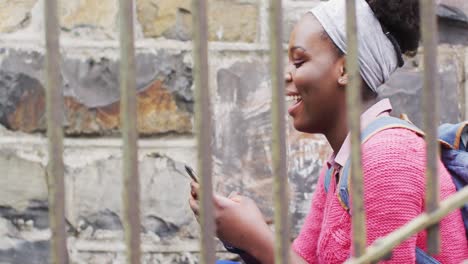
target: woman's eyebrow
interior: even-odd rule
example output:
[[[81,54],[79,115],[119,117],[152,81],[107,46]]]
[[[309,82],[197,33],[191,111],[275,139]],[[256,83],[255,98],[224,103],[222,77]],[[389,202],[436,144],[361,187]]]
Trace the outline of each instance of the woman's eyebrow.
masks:
[[[301,46],[292,46],[290,49],[290,51],[291,53],[298,49],[304,52],[306,52],[306,49]]]

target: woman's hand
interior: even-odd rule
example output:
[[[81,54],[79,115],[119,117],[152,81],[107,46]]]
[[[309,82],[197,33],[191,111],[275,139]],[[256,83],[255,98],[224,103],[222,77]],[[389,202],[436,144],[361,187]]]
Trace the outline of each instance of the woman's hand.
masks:
[[[214,214],[216,226],[216,234],[222,241],[230,244],[230,245],[243,250],[249,253],[257,259],[263,258],[270,253],[273,258],[273,245],[274,241],[273,234],[266,223],[264,218],[254,201],[246,197],[232,194],[229,198],[217,195],[214,195]],[[189,201],[192,210],[197,217],[199,216],[199,202],[198,200],[199,186],[196,182],[191,182],[191,195]],[[271,262],[262,262],[266,264]]]

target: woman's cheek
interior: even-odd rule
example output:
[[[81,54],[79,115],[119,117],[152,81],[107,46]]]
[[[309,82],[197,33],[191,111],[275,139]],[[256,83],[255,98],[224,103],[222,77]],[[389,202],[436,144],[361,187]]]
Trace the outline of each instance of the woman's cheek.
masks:
[[[295,82],[296,86],[301,87],[312,87],[317,86],[322,78],[324,77],[325,71],[319,67],[317,67],[313,64],[309,63],[302,66],[301,68],[297,69]],[[304,89],[304,92],[308,93],[308,89]]]
[[[304,92],[304,94],[312,93],[316,96],[318,96],[325,91],[330,89],[333,84],[334,68],[334,64],[329,61],[330,60],[316,60],[312,62],[304,64],[301,68],[297,69],[297,74],[295,84],[298,87],[300,87],[299,90]]]

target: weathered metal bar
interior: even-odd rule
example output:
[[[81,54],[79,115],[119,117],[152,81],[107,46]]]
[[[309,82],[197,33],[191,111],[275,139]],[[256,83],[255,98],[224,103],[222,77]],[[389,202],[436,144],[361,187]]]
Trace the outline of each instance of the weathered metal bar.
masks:
[[[365,253],[366,247],[366,239],[365,216],[363,196],[363,182],[361,156],[360,122],[361,108],[361,87],[362,83],[359,70],[358,51],[357,23],[356,18],[356,5],[355,0],[346,0],[347,10],[347,41],[348,45],[346,65],[348,76],[347,98],[348,124],[350,129],[351,147],[351,183],[352,213],[352,225],[353,235],[352,239],[354,249],[353,256],[358,257]]]
[[[121,129],[123,141],[123,183],[122,190],[123,212],[123,225],[125,233],[125,241],[127,252],[127,263],[135,264],[140,263],[141,254],[140,243],[140,211],[138,161],[137,139],[138,141],[137,120],[136,81],[135,57],[134,38],[134,0],[120,0],[119,10],[120,14],[120,80],[121,102],[121,110],[120,114],[121,122]]]
[[[352,259],[346,262],[348,264],[369,263],[378,261],[391,252],[393,248],[401,244],[402,242],[430,226],[441,221],[445,216],[461,207],[468,202],[468,187],[465,187],[440,203],[440,206],[435,210],[429,214],[427,213],[423,213],[402,227],[394,231],[383,238],[375,242],[367,248],[367,252],[363,255],[361,257]]]
[[[424,86],[422,102],[424,126],[424,130],[426,133],[426,149],[427,153],[426,166],[426,211],[430,213],[438,209],[439,203],[438,157],[439,145],[437,141],[437,126],[439,121],[438,114],[438,91],[439,87],[438,82],[437,53],[437,33],[436,6],[434,0],[420,0],[421,20],[422,39],[424,50]],[[439,224],[437,223],[427,229],[428,252],[431,254],[438,254],[440,247],[440,241]]]
[[[63,101],[60,71],[60,44],[59,42],[60,36],[57,3],[57,0],[47,0],[44,7],[45,25],[46,55],[46,111],[47,125],[48,147],[48,159],[47,174],[50,228],[52,234],[51,238],[50,257],[51,263],[61,264],[68,263],[68,256],[66,240],[65,211],[65,194],[64,175],[63,152],[63,131],[62,127],[63,113]]]
[[[285,97],[283,59],[284,55],[282,43],[283,22],[282,5],[282,0],[271,0],[269,4],[270,51],[270,58],[272,85],[272,160],[274,183],[274,201],[275,209],[274,213],[275,233],[275,263],[278,264],[288,263],[290,242],[289,244],[288,197],[287,193],[288,187],[286,158],[286,154]]]
[[[207,12],[207,0],[193,0],[192,3],[194,32],[193,41],[194,47],[193,51],[194,65],[195,101],[195,115],[196,135],[198,147],[198,171],[201,176],[200,181],[200,198],[201,202],[200,213],[201,235],[201,263],[208,264],[215,263],[215,249],[214,238],[215,230],[213,210],[212,170],[212,153],[211,146],[212,136],[211,107],[208,75],[209,77],[208,56],[208,35]]]

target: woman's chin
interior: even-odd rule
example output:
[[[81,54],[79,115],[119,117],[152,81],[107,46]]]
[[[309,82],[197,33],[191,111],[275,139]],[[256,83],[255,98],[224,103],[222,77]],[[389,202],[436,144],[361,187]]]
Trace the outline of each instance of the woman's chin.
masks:
[[[303,120],[298,119],[294,118],[296,119],[293,119],[293,125],[295,129],[296,130],[300,132],[307,133],[321,133],[318,129],[314,129],[314,126],[306,122],[301,121]]]
[[[300,132],[305,132],[307,130],[305,124],[296,118],[294,118],[293,121],[293,125],[296,130]]]

